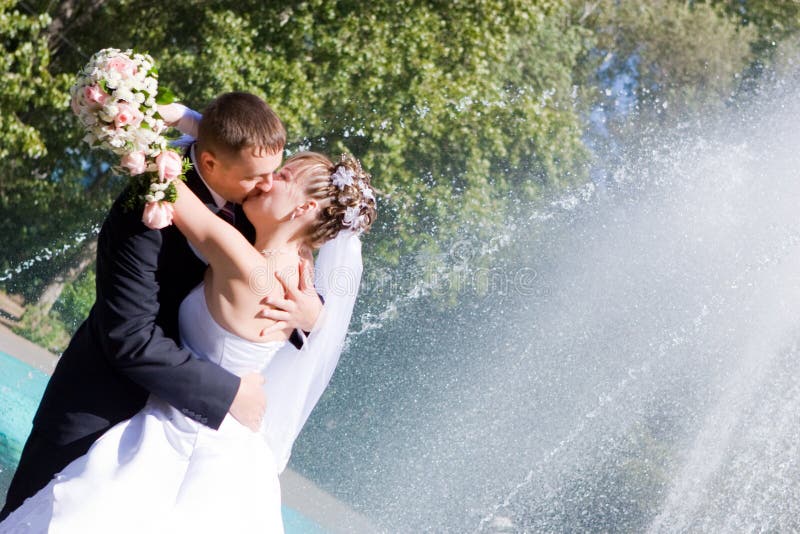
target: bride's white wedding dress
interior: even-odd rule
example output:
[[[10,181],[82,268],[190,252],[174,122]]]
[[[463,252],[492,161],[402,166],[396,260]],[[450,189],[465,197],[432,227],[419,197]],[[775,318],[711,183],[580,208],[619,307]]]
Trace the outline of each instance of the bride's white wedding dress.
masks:
[[[283,532],[278,471],[274,454],[261,434],[253,432],[228,415],[216,431],[197,422],[152,395],[144,409],[132,418],[113,427],[94,444],[87,454],[71,463],[47,486],[27,501],[0,525],[0,533],[182,533],[226,532],[271,534]],[[246,340],[227,331],[214,321],[209,312],[201,284],[188,295],[181,305],[179,317],[182,341],[196,356],[214,361],[239,376],[251,371],[263,371],[283,342],[258,343]]]

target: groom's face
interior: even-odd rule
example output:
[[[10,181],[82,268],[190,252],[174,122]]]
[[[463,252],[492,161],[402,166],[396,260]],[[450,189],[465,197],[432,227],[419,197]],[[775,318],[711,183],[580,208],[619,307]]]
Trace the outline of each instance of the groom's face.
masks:
[[[246,147],[236,153],[228,153],[205,151],[201,152],[200,157],[201,174],[211,188],[228,201],[241,204],[254,190],[257,185],[263,191],[271,189],[274,172],[282,162],[282,152],[272,153],[260,147]]]

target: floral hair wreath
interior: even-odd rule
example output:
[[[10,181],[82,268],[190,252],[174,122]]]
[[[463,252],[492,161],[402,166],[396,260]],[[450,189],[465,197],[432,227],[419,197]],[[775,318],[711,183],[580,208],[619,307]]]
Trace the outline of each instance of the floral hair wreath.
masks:
[[[364,172],[359,161],[350,154],[342,154],[339,161],[334,167],[334,171],[331,176],[331,182],[338,190],[337,201],[346,208],[342,218],[342,225],[359,234],[363,233],[372,223],[370,213],[374,208],[376,201],[373,188],[370,183],[370,175]],[[348,188],[357,188],[360,194],[358,199],[352,195],[355,191]],[[352,202],[358,200],[357,204]]]

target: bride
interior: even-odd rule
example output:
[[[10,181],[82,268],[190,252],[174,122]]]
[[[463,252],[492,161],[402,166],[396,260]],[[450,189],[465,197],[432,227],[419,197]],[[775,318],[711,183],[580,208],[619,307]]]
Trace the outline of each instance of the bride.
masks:
[[[244,212],[257,230],[253,246],[234,228],[215,215],[180,181],[173,222],[210,264],[203,282],[186,297],[179,310],[181,341],[199,358],[206,358],[239,375],[254,371],[264,372],[268,385],[273,379],[271,362],[291,334],[278,323],[260,316],[259,298],[282,299],[285,293],[275,274],[298,276],[299,259],[305,248],[321,248],[317,264],[317,287],[326,299],[323,312],[301,353],[293,354],[311,381],[328,381],[317,368],[338,355],[351,313],[361,269],[359,234],[369,229],[376,216],[374,196],[369,177],[354,158],[345,155],[337,165],[318,153],[305,152],[289,157],[269,188],[262,186],[243,203]],[[307,417],[272,412],[274,405],[268,397],[268,420],[257,434],[228,415],[216,431],[200,424],[153,395],[143,410],[112,428],[95,443],[87,454],[72,462],[47,485],[0,524],[0,533],[23,532],[79,533],[206,532],[266,533],[283,532],[278,477],[298,429],[280,417]],[[345,275],[345,284],[329,279]]]

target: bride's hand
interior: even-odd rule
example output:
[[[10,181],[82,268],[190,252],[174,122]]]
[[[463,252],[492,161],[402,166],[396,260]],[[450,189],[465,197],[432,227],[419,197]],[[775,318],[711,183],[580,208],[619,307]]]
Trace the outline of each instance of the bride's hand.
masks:
[[[284,273],[276,272],[275,275],[284,288],[286,299],[265,297],[261,302],[268,306],[259,313],[261,317],[277,321],[262,332],[262,336],[288,328],[311,332],[321,312],[323,305],[313,285],[313,258],[302,257],[299,266],[299,282],[296,286]]]
[[[163,105],[158,105],[158,112],[162,119],[164,120],[165,124],[171,127],[176,125],[183,116],[187,108],[181,104],[175,103]]]

